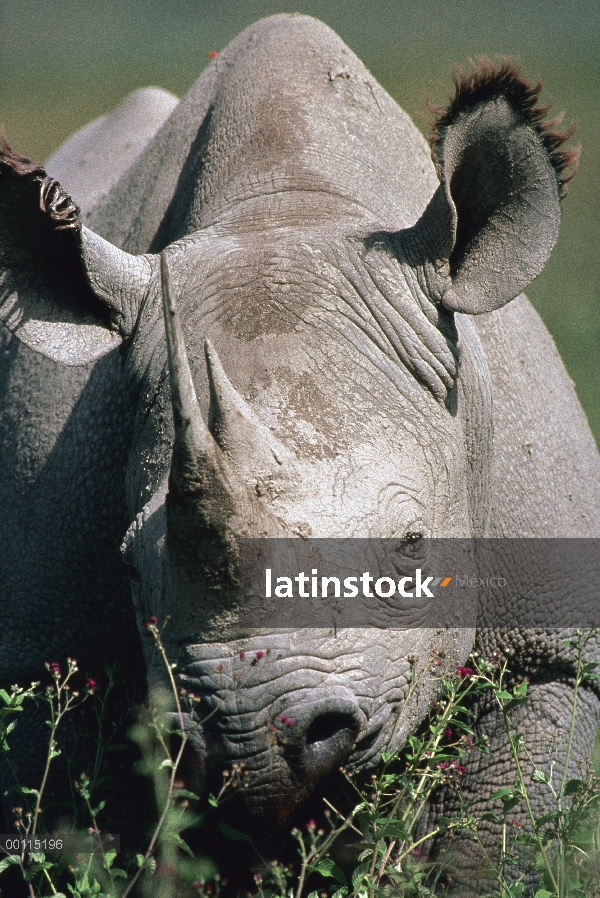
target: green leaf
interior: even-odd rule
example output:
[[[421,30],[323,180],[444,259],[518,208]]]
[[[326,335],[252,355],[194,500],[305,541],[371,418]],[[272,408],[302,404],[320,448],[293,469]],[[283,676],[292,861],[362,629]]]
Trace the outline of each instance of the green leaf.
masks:
[[[550,779],[548,775],[543,771],[539,769],[534,768],[532,775],[532,780],[535,782],[539,782],[543,783],[548,784],[550,783]]]
[[[582,790],[584,786],[584,784],[581,780],[577,779],[570,779],[565,785],[563,792],[563,795],[566,796],[574,794]]]
[[[103,860],[103,864],[106,870],[110,870],[111,867],[115,859],[117,852],[115,851],[107,851],[104,856]]]
[[[192,792],[188,790],[181,788],[183,789],[175,789],[173,793],[173,798],[186,798],[194,800],[199,800],[199,796]]]
[[[487,812],[481,815],[481,819],[485,821],[497,823],[503,823],[503,818],[496,814],[491,812]]]
[[[128,874],[123,869],[113,867],[110,872],[112,878],[121,878],[128,879]]]
[[[141,868],[143,865],[145,860],[144,855],[140,854],[136,854],[135,856],[138,868]]]
[[[516,696],[506,703],[503,710],[507,712],[516,708],[520,707],[525,704],[527,700],[526,696]]]
[[[418,754],[422,749],[424,744],[422,740],[415,736],[410,736],[408,741],[415,754]]]
[[[400,821],[393,821],[379,829],[377,834],[379,838],[404,839],[410,839],[410,834],[405,825]]]
[[[491,801],[498,799],[503,800],[507,798],[512,798],[514,794],[513,789],[509,787],[502,787],[493,794],[490,798]]]
[[[309,865],[308,870],[319,873],[325,877],[332,877],[343,886],[347,883],[343,872],[331,858],[325,858],[314,865]]]
[[[0,872],[4,871],[8,866],[22,863],[19,855],[11,855],[0,861]]]
[[[515,844],[534,846],[538,845],[538,841],[536,837],[530,833],[521,832],[516,835],[515,840]]]
[[[251,841],[250,837],[231,826],[223,821],[219,821],[218,826],[222,834],[231,839],[237,841]]]
[[[512,700],[513,696],[509,693],[505,691],[500,691],[496,693],[496,694],[498,698],[504,701],[508,701]]]
[[[348,893],[348,887],[346,886],[342,886],[342,887],[336,890],[331,897],[332,898],[345,898],[345,897]]]
[[[537,890],[533,898],[554,898],[555,893],[548,891],[543,888]]]
[[[167,832],[162,836],[163,840],[171,843],[176,845],[190,856],[194,857],[193,851],[191,849],[179,834],[175,832]]]
[[[352,882],[354,891],[357,891],[360,885],[362,884],[366,874],[368,874],[369,868],[369,863],[365,863],[357,866],[352,874]]]
[[[169,758],[165,758],[158,767],[163,768],[168,767],[173,769],[175,767],[174,762]]]
[[[556,826],[558,814],[556,812],[552,812],[543,815],[535,821],[536,830],[543,826],[549,822],[553,822]]]

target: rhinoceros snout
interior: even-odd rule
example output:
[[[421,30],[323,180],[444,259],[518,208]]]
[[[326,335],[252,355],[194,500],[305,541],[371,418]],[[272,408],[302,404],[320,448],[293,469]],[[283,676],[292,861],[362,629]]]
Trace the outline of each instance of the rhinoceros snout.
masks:
[[[364,724],[364,716],[357,704],[350,699],[328,697],[288,709],[286,719],[293,721],[290,738],[284,754],[286,760],[296,777],[306,786],[310,788],[340,767],[349,756],[357,740],[358,735]]]
[[[366,717],[356,701],[344,689],[339,693],[318,689],[303,697],[299,703],[286,703],[286,711],[271,708],[264,720],[250,715],[248,721],[256,726],[230,732],[225,722],[214,716],[215,729],[199,727],[189,715],[183,714],[187,745],[181,759],[179,774],[187,787],[201,795],[209,787],[218,789],[223,770],[235,762],[244,764],[244,786],[239,797],[251,813],[267,818],[283,810],[289,814],[310,795],[318,785],[346,762],[366,724]],[[172,726],[175,731],[179,728],[179,716],[172,713]]]

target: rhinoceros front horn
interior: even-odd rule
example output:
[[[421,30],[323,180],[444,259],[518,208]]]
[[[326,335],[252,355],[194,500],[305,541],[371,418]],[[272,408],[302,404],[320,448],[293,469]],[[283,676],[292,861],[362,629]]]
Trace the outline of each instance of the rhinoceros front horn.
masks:
[[[200,564],[205,574],[208,558],[212,569],[218,568],[230,582],[235,580],[239,537],[269,537],[286,535],[286,528],[251,492],[247,485],[235,472],[204,421],[199,407],[184,343],[183,333],[173,293],[166,254],[161,255],[162,292],[169,367],[174,426],[174,443],[166,503],[168,538],[171,550],[177,555],[178,563],[186,568],[188,576],[193,576],[193,570]]]

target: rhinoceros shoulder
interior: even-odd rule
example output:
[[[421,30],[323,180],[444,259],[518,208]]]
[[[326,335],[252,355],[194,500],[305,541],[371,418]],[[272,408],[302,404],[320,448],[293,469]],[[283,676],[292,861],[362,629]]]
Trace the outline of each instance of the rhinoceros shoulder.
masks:
[[[159,88],[149,87],[133,91],[111,112],[91,122],[69,137],[54,153],[47,162],[45,167],[49,175],[60,181],[85,214],[95,207],[131,166],[164,123],[178,103],[178,98],[169,92]]]
[[[586,418],[550,333],[529,301],[522,295],[508,305],[493,312],[472,318],[487,356],[492,381],[494,426],[493,487],[490,535],[496,537],[596,537],[600,534],[600,458]]]

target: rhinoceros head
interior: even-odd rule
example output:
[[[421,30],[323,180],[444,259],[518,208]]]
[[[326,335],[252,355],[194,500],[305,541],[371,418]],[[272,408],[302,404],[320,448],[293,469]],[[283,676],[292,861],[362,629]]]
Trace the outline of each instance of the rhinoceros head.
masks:
[[[492,312],[510,301],[540,272],[557,240],[560,198],[571,156],[558,148],[564,137],[544,126],[537,93],[512,67],[486,64],[457,80],[456,97],[436,119],[432,167],[416,129],[336,36],[310,18],[281,16],[259,23],[235,41],[178,107],[143,159],[90,218],[102,225],[120,209],[114,234],[130,222],[120,241],[142,255],[120,250],[80,224],[76,209],[43,170],[3,150],[0,199],[15,225],[2,236],[1,318],[21,341],[64,365],[83,365],[113,350],[123,353],[123,387],[131,397],[134,432],[126,486],[133,522],[123,543],[151,681],[162,678],[162,666],[143,622],[171,615],[163,637],[181,685],[201,699],[185,719],[193,725],[189,774],[200,779],[236,760],[248,766],[247,805],[255,814],[281,820],[341,763],[368,765],[407,737],[435,695],[436,681],[425,675],[434,650],[451,667],[467,657],[473,630],[419,628],[417,607],[413,629],[250,630],[239,625],[238,544],[243,537],[465,537],[485,535],[493,448],[491,386],[485,358],[469,315]],[[186,155],[157,218],[156,184],[182,122],[189,130]],[[422,686],[410,691],[414,674]]]

